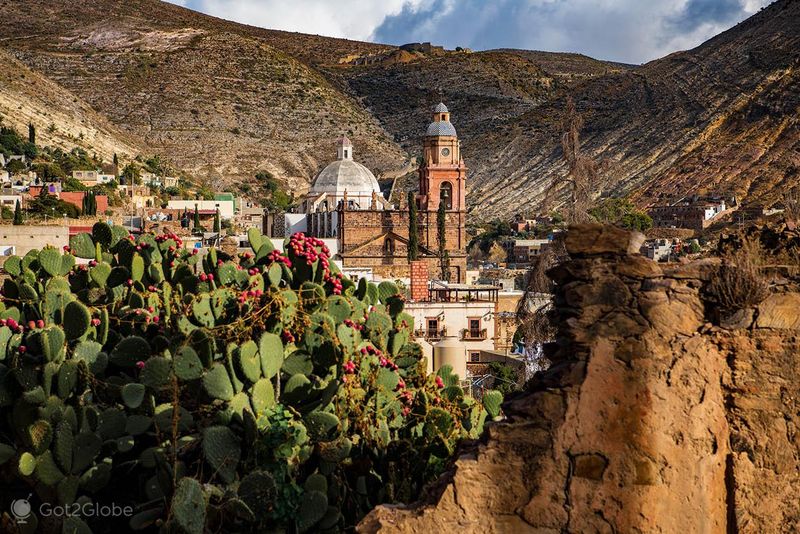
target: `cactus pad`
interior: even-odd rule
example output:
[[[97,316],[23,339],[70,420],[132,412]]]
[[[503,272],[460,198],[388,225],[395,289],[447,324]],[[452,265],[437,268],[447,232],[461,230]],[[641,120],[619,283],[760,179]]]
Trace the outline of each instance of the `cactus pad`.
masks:
[[[500,415],[501,405],[503,400],[503,396],[501,392],[495,390],[491,390],[484,393],[482,401],[483,405],[489,416],[493,419]]]
[[[204,429],[202,440],[202,448],[204,457],[215,473],[223,482],[230,483],[235,479],[236,471],[241,455],[241,448],[239,439],[230,428],[223,426],[211,426]]]

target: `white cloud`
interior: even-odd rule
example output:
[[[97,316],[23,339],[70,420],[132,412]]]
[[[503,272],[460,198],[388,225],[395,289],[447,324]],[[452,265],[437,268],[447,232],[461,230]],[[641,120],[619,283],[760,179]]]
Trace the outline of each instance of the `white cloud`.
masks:
[[[407,0],[204,0],[167,0],[173,3],[179,4],[217,17],[242,23],[266,28],[361,40],[368,40],[377,26],[388,16],[399,13]],[[418,4],[423,0],[413,0],[411,4]]]

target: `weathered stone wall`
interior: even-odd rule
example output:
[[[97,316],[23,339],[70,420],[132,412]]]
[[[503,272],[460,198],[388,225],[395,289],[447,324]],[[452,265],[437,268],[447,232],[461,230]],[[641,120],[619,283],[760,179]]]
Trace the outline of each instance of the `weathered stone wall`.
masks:
[[[482,441],[464,448],[452,471],[420,503],[408,508],[379,507],[359,526],[360,532],[412,532],[657,533],[796,532],[800,527],[798,434],[799,356],[798,294],[775,294],[756,309],[745,311],[723,328],[708,319],[717,315],[703,294],[714,267],[712,260],[666,268],[637,255],[642,236],[592,224],[574,228],[565,240],[572,259],[550,272],[558,284],[555,307],[559,330],[557,341],[546,348],[554,366],[536,377],[529,392],[505,403],[506,421],[491,425]]]

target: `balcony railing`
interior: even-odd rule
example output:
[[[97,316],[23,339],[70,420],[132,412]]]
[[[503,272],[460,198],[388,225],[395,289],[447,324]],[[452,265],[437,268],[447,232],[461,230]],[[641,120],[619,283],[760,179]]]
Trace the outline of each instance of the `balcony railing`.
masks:
[[[441,340],[446,334],[446,329],[438,330],[417,329],[414,332],[415,337],[420,338],[420,337],[430,341],[434,341]]]
[[[463,329],[461,339],[470,341],[479,340],[485,340],[487,337],[487,329]]]

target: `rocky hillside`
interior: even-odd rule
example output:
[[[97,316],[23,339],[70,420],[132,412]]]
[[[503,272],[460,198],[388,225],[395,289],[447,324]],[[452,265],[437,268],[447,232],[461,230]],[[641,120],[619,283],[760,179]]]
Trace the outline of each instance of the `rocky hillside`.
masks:
[[[121,158],[133,157],[146,149],[140,140],[128,135],[112,124],[103,116],[95,112],[87,103],[40,74],[30,69],[0,49],[0,114],[3,124],[12,126],[20,132],[27,132],[28,123],[38,124],[37,137],[39,145],[54,146],[67,150],[80,147],[95,153],[109,163],[116,152]]]
[[[732,192],[753,201],[776,199],[790,183],[800,164],[800,123],[798,119],[798,63],[800,56],[800,1],[780,0],[751,18],[693,50],[674,54],[633,70],[599,76],[579,84],[568,91],[585,118],[583,137],[585,150],[607,164],[603,187],[604,191],[620,194],[632,193],[641,204],[656,202],[662,198],[708,191]],[[481,145],[488,155],[473,165],[471,201],[479,214],[508,214],[519,206],[536,208],[549,185],[562,179],[565,172],[561,159],[557,118],[563,108],[563,95],[559,95],[483,138]],[[494,162],[488,154],[496,154]]]
[[[605,163],[606,173],[597,191],[631,195],[644,205],[661,197],[713,190],[749,195],[751,199],[776,198],[798,172],[797,68],[800,33],[800,0],[780,0],[745,22],[692,51],[679,53],[637,68],[575,55],[513,50],[480,52],[406,51],[390,46],[261,29],[220,20],[156,0],[97,0],[91,3],[68,0],[0,0],[0,47],[34,71],[74,96],[140,144],[144,153],[159,153],[184,170],[216,184],[250,180],[257,170],[268,170],[300,192],[317,170],[333,158],[333,140],[343,132],[355,139],[356,156],[385,180],[404,175],[413,165],[430,106],[441,99],[450,106],[471,172],[469,201],[476,217],[491,217],[538,209],[546,191],[565,175],[559,148],[559,124],[566,98],[572,97],[585,117],[583,138],[586,151]],[[8,101],[27,99],[0,86],[0,96]]]

